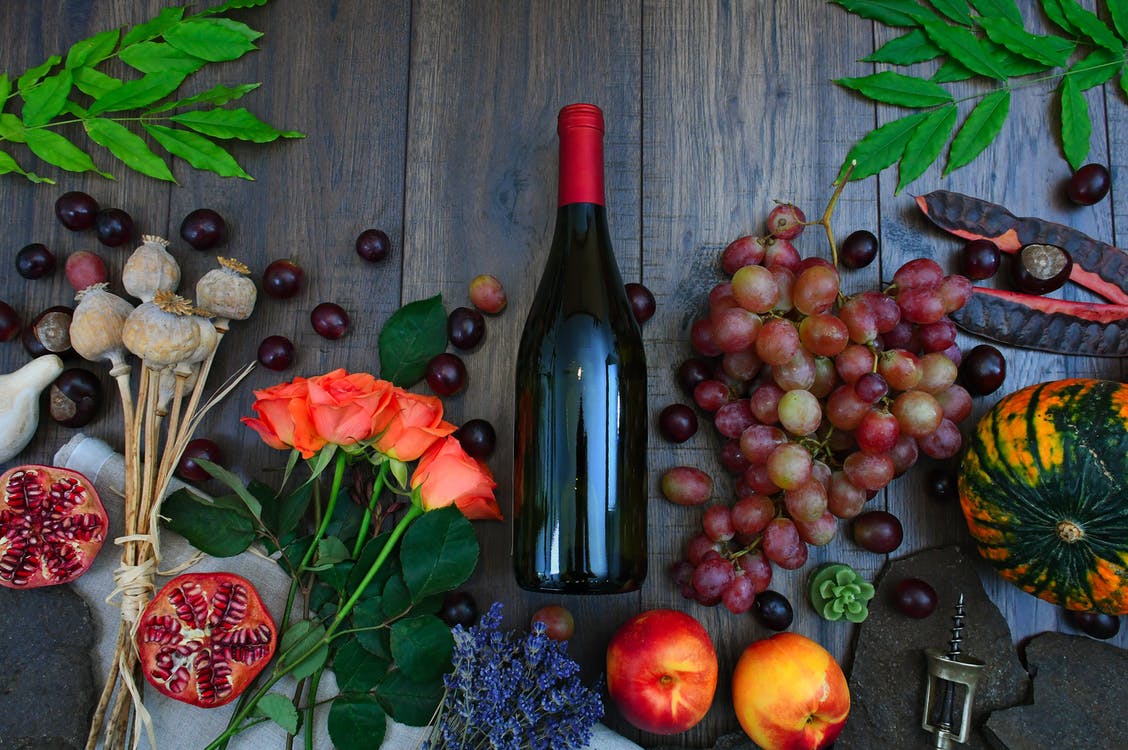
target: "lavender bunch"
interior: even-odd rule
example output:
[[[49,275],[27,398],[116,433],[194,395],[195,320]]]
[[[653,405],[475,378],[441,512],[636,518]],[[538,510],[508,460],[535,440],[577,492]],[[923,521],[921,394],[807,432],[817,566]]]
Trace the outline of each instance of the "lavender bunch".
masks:
[[[459,626],[454,627],[453,671],[444,677],[445,691],[437,722],[422,750],[467,750],[471,748],[490,748],[494,750],[562,750],[585,747],[592,737],[592,726],[602,717],[604,709],[598,693],[579,682],[579,667],[566,653],[566,644],[547,638],[543,623],[536,623],[531,633],[499,631],[502,604],[495,602],[477,625],[466,630]]]

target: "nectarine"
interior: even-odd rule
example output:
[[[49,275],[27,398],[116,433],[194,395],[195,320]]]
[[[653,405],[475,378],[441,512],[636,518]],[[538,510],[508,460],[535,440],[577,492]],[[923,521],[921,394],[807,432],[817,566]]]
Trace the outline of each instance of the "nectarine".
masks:
[[[622,625],[612,637],[607,650],[607,680],[610,697],[626,719],[640,729],[657,734],[673,734],[683,732],[700,722],[711,706],[718,680],[718,663],[713,643],[703,626],[690,615],[674,610],[659,609],[643,612]]]
[[[750,738],[764,750],[812,750],[828,747],[840,735],[850,709],[850,694],[844,674],[832,655],[818,643],[797,633],[784,632],[753,643],[746,648],[735,667],[732,686],[734,709],[741,726]]]

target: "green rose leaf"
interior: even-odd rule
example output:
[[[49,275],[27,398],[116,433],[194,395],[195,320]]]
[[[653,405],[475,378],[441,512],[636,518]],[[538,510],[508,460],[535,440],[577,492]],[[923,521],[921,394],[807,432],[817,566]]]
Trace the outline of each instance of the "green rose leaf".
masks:
[[[450,660],[453,649],[453,640],[450,628],[435,615],[422,615],[396,621],[391,625],[390,640],[391,651],[398,669],[412,679],[422,683],[440,676],[450,669]]]
[[[311,502],[313,489],[311,485],[303,485],[280,499],[278,507],[277,526],[276,532],[281,536],[296,530],[301,520],[305,515]]]
[[[867,19],[878,21],[888,26],[901,27],[915,26],[929,19],[936,19],[935,15],[915,3],[907,3],[902,0],[832,0],[833,4],[839,5],[849,12]]]
[[[43,63],[24,72],[18,79],[17,84],[21,93],[25,92],[38,83],[53,67],[61,62],[62,58],[58,55],[53,55]]]
[[[376,688],[375,694],[390,715],[397,721],[410,726],[422,727],[430,723],[442,698],[444,689],[441,678],[423,682],[413,680],[399,670],[392,670]]]
[[[120,36],[120,31],[116,29],[111,29],[75,43],[68,52],[65,62],[65,68],[69,70],[87,66],[93,66],[109,57],[113,52]]]
[[[991,40],[1014,53],[1049,66],[1061,67],[1065,65],[1075,49],[1075,44],[1071,41],[1050,35],[1037,35],[1027,32],[1021,25],[1004,18],[981,17],[977,21]]]
[[[333,670],[339,690],[344,693],[367,693],[378,685],[386,675],[391,662],[367,651],[354,639],[348,639],[336,652],[333,659]]]
[[[400,556],[404,579],[413,599],[417,601],[432,594],[452,590],[462,584],[472,573],[477,561],[479,550],[477,539],[471,524],[455,506],[449,506],[428,512],[411,525],[403,538]]]
[[[94,164],[91,157],[68,140],[63,136],[53,131],[40,129],[25,131],[26,142],[31,151],[43,161],[68,171],[75,172],[93,171],[107,178],[112,179],[111,175],[98,169]]]
[[[255,519],[260,519],[262,514],[262,506],[260,502],[234,473],[219,465],[205,459],[197,458],[196,463],[214,478],[223,483],[235,492],[245,505],[247,509]]]
[[[837,79],[836,83],[859,92],[868,98],[880,102],[915,108],[926,108],[948,103],[953,101],[952,95],[936,83],[890,71],[886,71],[862,77]]]
[[[1009,112],[1010,94],[1009,89],[1002,89],[983,97],[969,115],[959,130],[952,142],[945,174],[970,162],[986,148],[999,133]]]
[[[383,625],[384,621],[380,597],[361,599],[355,606],[351,613],[353,626],[359,630],[355,634],[357,642],[368,652],[377,657],[390,661],[392,657],[391,653],[389,629]]]
[[[1068,76],[1079,90],[1084,91],[1107,82],[1119,72],[1124,64],[1124,52],[1116,53],[1104,48],[1096,48],[1088,55],[1073,65],[1068,72]]]
[[[165,527],[183,537],[198,550],[215,557],[230,557],[240,554],[250,547],[255,538],[254,521],[243,511],[210,502],[187,489],[181,489],[171,494],[163,501],[161,510]]]
[[[74,86],[83,93],[95,99],[99,99],[118,88],[124,83],[121,79],[115,78],[93,68],[82,67],[72,71]]]
[[[25,127],[33,127],[46,124],[63,111],[73,83],[73,78],[70,70],[63,70],[55,75],[45,78],[36,86],[25,92],[21,91],[24,101],[21,113]]]
[[[231,109],[216,108],[209,110],[197,110],[171,116],[172,120],[202,134],[223,139],[236,139],[262,143],[273,141],[280,137],[293,138],[305,136],[294,131],[280,131],[261,120],[245,108]]]
[[[168,29],[163,36],[169,44],[187,54],[212,62],[218,62],[234,60],[257,48],[246,34],[226,23],[220,23],[224,19],[202,18],[187,20]]]
[[[967,29],[951,26],[938,21],[923,23],[925,31],[932,42],[954,59],[958,60],[964,67],[980,75],[1004,81],[1007,77],[1006,72],[1000,69],[997,63],[975,34]]]
[[[1066,19],[1075,29],[1098,45],[1105,48],[1123,55],[1124,44],[1095,13],[1084,8],[1074,0],[1061,0],[1060,5]]]
[[[412,607],[412,601],[410,593],[401,575],[394,575],[385,583],[381,596],[381,607],[386,621],[391,620],[409,611]]]
[[[1084,164],[1090,146],[1091,126],[1088,104],[1083,94],[1070,77],[1064,77],[1059,88],[1061,103],[1061,130],[1063,150],[1066,158],[1075,171]]]
[[[390,536],[391,532],[383,532],[374,538],[367,541],[363,546],[347,585],[350,591],[355,591],[359,586],[367,572],[374,563]],[[382,588],[391,577],[399,574],[401,569],[397,558],[394,553],[389,556],[373,578],[362,597],[361,602],[366,598],[379,598]]]
[[[971,5],[981,17],[989,17],[1004,18],[1021,26],[1023,22],[1022,14],[1014,0],[970,0]]]
[[[254,179],[240,167],[230,153],[206,138],[195,133],[153,124],[144,124],[144,128],[169,152],[185,160],[194,168],[213,172],[224,177],[238,177],[249,180]]]
[[[252,83],[230,87],[222,85],[218,85],[204,92],[187,98],[165,103],[148,109],[148,113],[152,114],[176,108],[192,106],[199,104],[207,104],[219,106],[238,99],[260,87],[261,83]]]
[[[298,732],[299,714],[291,699],[284,695],[272,692],[262,697],[255,706],[254,714],[269,718],[284,729],[288,734],[293,735]]]
[[[122,48],[128,47],[160,36],[181,21],[185,11],[185,7],[170,7],[164,9],[153,19],[135,26],[125,34],[122,40]]]
[[[186,76],[197,71],[205,65],[207,61],[188,54],[168,44],[156,42],[143,42],[122,50],[118,55],[125,63],[145,74],[153,74],[163,72],[177,72]]]
[[[142,78],[126,82],[97,100],[90,108],[91,114],[96,114],[140,108],[153,103],[167,96],[179,87],[185,77],[184,73],[173,71],[164,71],[146,74]]]
[[[857,161],[851,175],[851,180],[860,180],[878,173],[900,159],[908,142],[919,125],[929,113],[916,113],[887,123],[868,134],[852,147],[841,168],[837,178],[841,180],[852,161]]]
[[[94,142],[106,148],[117,158],[130,168],[145,175],[174,183],[175,179],[164,160],[155,154],[144,140],[116,121],[102,118],[85,119],[83,124],[87,133]]]
[[[930,0],[932,6],[940,13],[959,25],[967,26],[971,26],[973,22],[969,12],[966,0]]]
[[[323,667],[327,660],[329,652],[328,644],[320,643],[326,632],[325,627],[314,620],[302,620],[291,624],[282,635],[279,650],[280,656],[277,663],[276,669],[287,672],[298,680],[312,675]]]
[[[381,367],[381,377],[405,388],[417,383],[424,376],[427,362],[446,348],[446,314],[440,294],[430,298],[409,303],[393,313],[380,331],[378,345]]]
[[[315,557],[315,563],[318,567],[323,566],[327,567],[349,559],[351,554],[349,550],[339,538],[329,536],[321,539],[318,544],[318,548]]]
[[[330,738],[336,750],[370,750],[381,746],[385,737],[387,721],[385,711],[375,696],[356,694],[343,694],[334,699],[330,708],[327,723]]]
[[[917,127],[905,148],[899,171],[899,180],[896,192],[900,191],[923,174],[927,169],[939,156],[955,125],[957,114],[957,107],[953,104],[930,113]]]
[[[905,34],[890,40],[869,56],[862,58],[864,62],[885,63],[899,65],[910,65],[935,59],[942,54],[940,49],[935,46],[921,28],[915,28]]]

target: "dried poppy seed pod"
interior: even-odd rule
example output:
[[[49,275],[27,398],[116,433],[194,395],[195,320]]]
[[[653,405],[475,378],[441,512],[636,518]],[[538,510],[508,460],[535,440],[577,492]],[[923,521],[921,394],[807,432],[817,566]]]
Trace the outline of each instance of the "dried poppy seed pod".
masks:
[[[200,330],[192,315],[194,308],[190,301],[166,290],[159,290],[152,301],[140,305],[130,314],[125,323],[122,335],[126,347],[153,369],[163,369],[178,364],[194,353],[199,344]]]
[[[126,300],[108,291],[106,283],[97,283],[78,292],[75,298],[77,302],[73,315],[70,330],[72,348],[88,361],[109,360],[115,367],[124,363],[125,349],[122,336],[125,322],[135,308]]]
[[[168,240],[152,235],[143,235],[141,244],[132,254],[126,262],[122,272],[122,283],[127,292],[145,302],[152,301],[156,292],[162,290],[175,291],[179,284],[181,275],[180,267],[172,255],[167,251]]]
[[[192,365],[201,363],[211,355],[218,345],[219,335],[214,324],[209,318],[215,317],[208,311],[197,309],[192,317],[199,329],[199,342],[194,352],[187,357],[185,362]]]
[[[257,292],[254,283],[249,277],[250,269],[243,263],[233,258],[217,257],[221,267],[208,272],[198,282],[196,288],[197,302],[221,320],[220,328],[223,320],[245,320],[253,313]]]

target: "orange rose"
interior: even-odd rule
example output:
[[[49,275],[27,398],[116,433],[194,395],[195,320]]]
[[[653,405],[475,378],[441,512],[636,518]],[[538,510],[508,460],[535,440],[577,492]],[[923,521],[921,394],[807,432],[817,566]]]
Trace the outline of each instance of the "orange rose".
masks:
[[[308,379],[308,396],[309,412],[316,432],[330,444],[347,445],[368,440],[374,435],[374,423],[378,414],[387,408],[391,400],[392,384],[386,381],[378,380],[368,373],[348,373],[343,368]]]
[[[420,395],[395,387],[392,391],[391,403],[377,417],[373,432],[378,436],[373,445],[377,451],[404,462],[412,461],[418,458],[439,439],[447,436],[456,430],[455,426],[442,420],[443,408],[441,400],[437,397]]]
[[[412,490],[418,488],[424,510],[430,510],[455,504],[469,520],[504,520],[493,493],[496,484],[488,468],[467,455],[456,438],[448,436],[432,445],[422,456],[411,479]]]
[[[259,418],[243,417],[241,421],[256,431],[269,446],[278,449],[297,449],[305,459],[310,458],[327,443],[325,439],[318,434],[313,425],[308,402],[309,388],[306,378],[297,378],[293,381],[255,391],[256,400],[252,408]]]

